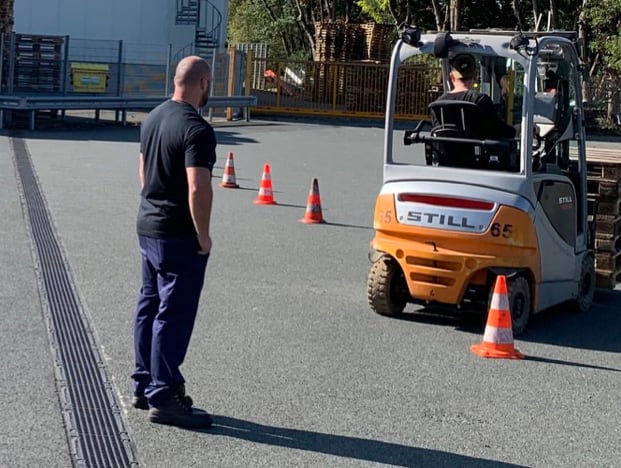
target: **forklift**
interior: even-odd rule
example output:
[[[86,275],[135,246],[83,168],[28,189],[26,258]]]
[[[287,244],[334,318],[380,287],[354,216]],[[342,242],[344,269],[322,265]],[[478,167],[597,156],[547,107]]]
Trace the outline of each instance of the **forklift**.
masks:
[[[581,63],[576,33],[568,31],[538,32],[480,30],[452,33],[422,33],[415,27],[406,27],[392,52],[389,72],[383,154],[383,184],[375,204],[367,292],[370,309],[383,316],[399,316],[408,304],[448,307],[455,310],[487,310],[497,275],[506,275],[514,336],[524,333],[533,314],[565,302],[574,310],[585,311],[591,307],[596,286],[593,207],[588,203],[585,122],[581,92],[585,66]],[[484,119],[471,103],[433,99],[451,90],[450,60],[461,53],[473,56],[478,71],[473,88],[490,96],[496,112],[517,131],[514,138],[489,138],[476,129]],[[420,114],[434,116],[433,123],[426,117],[405,129],[395,118],[411,100],[414,89],[432,102]]]

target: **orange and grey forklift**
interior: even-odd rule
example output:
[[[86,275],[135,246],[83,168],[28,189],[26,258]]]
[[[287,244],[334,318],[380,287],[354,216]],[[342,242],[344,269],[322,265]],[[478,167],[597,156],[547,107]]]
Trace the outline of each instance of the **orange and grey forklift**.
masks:
[[[582,312],[591,308],[596,284],[593,247],[594,237],[593,217],[588,212],[585,126],[581,90],[584,68],[579,57],[577,39],[574,32],[507,32],[490,30],[424,34],[409,26],[394,47],[391,59],[385,125],[383,184],[375,205],[370,271],[367,285],[369,306],[380,315],[393,316],[401,314],[408,303],[426,306],[440,305],[458,309],[486,309],[497,274],[506,276],[514,335],[525,331],[530,316],[552,306],[567,302]],[[489,139],[477,129],[484,120],[476,106],[451,100],[433,100],[428,115],[435,114],[434,125],[425,117],[404,132],[395,118],[416,89],[438,94],[451,91],[450,60],[458,54],[472,54],[478,70],[475,88],[491,97],[497,112],[518,130],[515,138]]]

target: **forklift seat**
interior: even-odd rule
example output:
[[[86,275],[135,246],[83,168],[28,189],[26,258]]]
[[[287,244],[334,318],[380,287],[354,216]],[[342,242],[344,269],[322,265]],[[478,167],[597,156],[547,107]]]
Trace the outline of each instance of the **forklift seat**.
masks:
[[[430,151],[426,151],[426,161],[428,165],[500,170],[515,172],[519,170],[519,159],[517,155],[517,144],[514,139],[488,140],[485,135],[486,131],[483,124],[486,120],[482,110],[475,104],[467,101],[447,100],[433,101],[429,106],[434,124],[430,135],[431,139]]]

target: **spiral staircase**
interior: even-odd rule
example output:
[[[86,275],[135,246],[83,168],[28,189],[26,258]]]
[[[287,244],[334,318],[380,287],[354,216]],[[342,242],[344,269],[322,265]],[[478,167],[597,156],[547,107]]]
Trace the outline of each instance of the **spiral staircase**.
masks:
[[[194,42],[175,54],[175,61],[191,53],[202,57],[209,61],[211,61],[219,45],[223,19],[220,11],[208,0],[176,0],[177,5],[176,10],[176,24],[194,26],[195,28]]]

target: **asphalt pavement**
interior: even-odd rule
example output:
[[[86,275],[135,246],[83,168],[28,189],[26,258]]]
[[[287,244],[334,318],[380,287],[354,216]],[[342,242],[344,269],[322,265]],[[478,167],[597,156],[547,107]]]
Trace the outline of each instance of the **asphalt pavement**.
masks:
[[[139,286],[139,259],[134,226],[138,199],[138,127],[79,125],[0,135],[0,260],[2,265],[0,359],[0,467],[70,467],[70,451],[56,383],[58,379],[32,243],[15,165],[12,138],[23,138],[78,297],[90,325],[139,467],[350,467],[393,466],[426,467],[621,467],[621,291],[598,290],[594,307],[588,314],[575,314],[560,308],[536,316],[528,332],[514,341],[527,360],[487,360],[470,353],[470,345],[481,341],[484,323],[481,316],[427,313],[409,305],[402,320],[374,315],[366,301],[366,282],[374,200],[381,186],[383,130],[380,125],[340,121],[254,119],[250,122],[214,123],[219,144],[214,178],[221,178],[227,152],[233,151],[238,189],[215,188],[212,233],[214,244],[195,330],[183,370],[188,391],[198,406],[214,414],[215,426],[207,431],[192,431],[150,424],[144,412],[131,408],[132,316]],[[325,224],[311,225],[298,222],[304,216],[311,180],[318,179]],[[264,164],[269,162],[276,206],[255,205]],[[597,141],[593,146],[617,149],[621,144]]]

